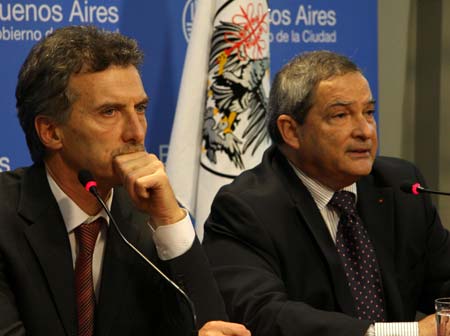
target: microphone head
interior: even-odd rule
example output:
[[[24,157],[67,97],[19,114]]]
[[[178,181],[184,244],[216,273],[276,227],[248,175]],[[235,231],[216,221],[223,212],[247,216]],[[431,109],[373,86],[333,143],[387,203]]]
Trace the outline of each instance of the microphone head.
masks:
[[[406,181],[408,182],[403,182],[400,186],[400,188],[403,192],[412,194],[417,195],[419,194],[421,187],[420,183],[416,182]]]
[[[84,169],[81,169],[78,174],[78,178],[80,182],[88,192],[94,192],[97,185],[97,184],[93,177],[92,173],[88,170]]]

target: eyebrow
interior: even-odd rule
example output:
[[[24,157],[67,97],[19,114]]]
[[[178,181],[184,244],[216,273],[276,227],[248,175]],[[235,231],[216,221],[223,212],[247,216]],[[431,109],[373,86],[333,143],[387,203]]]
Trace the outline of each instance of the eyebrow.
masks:
[[[139,102],[135,105],[148,104],[149,104],[150,100],[149,97],[146,97],[144,98]]]
[[[101,110],[105,108],[110,108],[112,107],[120,109],[125,107],[126,106],[125,104],[109,102],[106,102],[96,107],[96,110]],[[133,106],[136,106],[144,104],[148,104],[150,100],[148,97],[146,97],[142,99],[137,103]]]
[[[326,106],[326,109],[333,107],[340,106],[348,106],[354,103],[354,101],[350,101],[338,100],[331,103]],[[375,99],[371,99],[366,102],[366,105],[374,105],[376,104],[376,100]]]

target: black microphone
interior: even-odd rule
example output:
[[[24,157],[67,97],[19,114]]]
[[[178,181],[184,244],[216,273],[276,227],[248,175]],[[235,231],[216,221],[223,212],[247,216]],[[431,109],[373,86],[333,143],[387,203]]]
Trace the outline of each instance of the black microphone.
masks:
[[[445,195],[450,196],[450,193],[446,192],[438,191],[422,187],[419,182],[414,182],[406,181],[408,182],[403,182],[400,186],[401,190],[406,193],[410,193],[415,195],[419,195],[421,193],[425,193],[441,195]]]
[[[183,290],[172,280],[163,272],[155,265],[143,254],[131,243],[125,238],[108,208],[105,203],[100,196],[97,189],[97,184],[92,175],[91,172],[85,169],[81,169],[78,174],[78,178],[80,182],[86,190],[94,195],[103,208],[107,214],[110,220],[113,224],[117,232],[123,241],[148,264],[157,272],[180,293],[184,298],[188,304],[191,314],[194,328],[193,335],[198,335],[197,326],[197,317],[195,307],[193,302]]]

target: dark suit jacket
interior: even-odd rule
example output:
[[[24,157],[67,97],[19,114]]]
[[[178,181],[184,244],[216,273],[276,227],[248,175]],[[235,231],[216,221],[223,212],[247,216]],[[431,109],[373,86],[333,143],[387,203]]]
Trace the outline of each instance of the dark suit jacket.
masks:
[[[40,165],[0,174],[0,335],[7,335],[66,335],[76,335],[76,311],[74,289],[74,274],[70,246],[66,229],[60,211],[47,182],[44,166]],[[112,225],[108,231],[96,319],[96,335],[187,335],[192,331],[192,319],[186,303],[175,290],[121,241]],[[227,319],[223,303],[209,269],[207,261],[197,240],[188,252],[169,262],[159,260],[146,222],[148,217],[134,210],[125,190],[115,189],[112,212],[124,235],[186,291],[196,305],[199,326],[211,319]]]
[[[214,200],[211,213],[206,223],[204,245],[223,296],[230,318],[248,325],[254,336],[265,335],[315,335],[364,335],[371,322],[356,320],[353,301],[338,254],[328,230],[312,197],[278,149],[272,146],[266,152],[260,165],[236,178],[232,184],[222,188]],[[406,180],[423,182],[421,175],[413,165],[402,160],[378,157],[375,162],[372,173],[357,182],[358,198],[358,209],[374,245],[381,271],[389,321],[413,321],[417,310],[432,314],[434,298],[449,294],[450,266],[450,244],[448,232],[444,229],[428,196],[417,196],[406,194],[399,190],[399,185]]]

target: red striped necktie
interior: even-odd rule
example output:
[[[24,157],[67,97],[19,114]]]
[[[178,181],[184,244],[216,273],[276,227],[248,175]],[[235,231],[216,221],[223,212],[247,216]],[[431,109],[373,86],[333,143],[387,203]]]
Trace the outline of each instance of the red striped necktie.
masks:
[[[93,250],[94,252],[95,245],[101,226],[105,221],[103,217],[99,217],[94,221],[90,223],[84,223],[75,229],[75,234],[77,242],[78,242],[79,250],[75,266],[75,283],[77,307],[78,331],[78,336],[92,336],[94,332],[95,307],[96,303],[93,283],[92,266]]]

